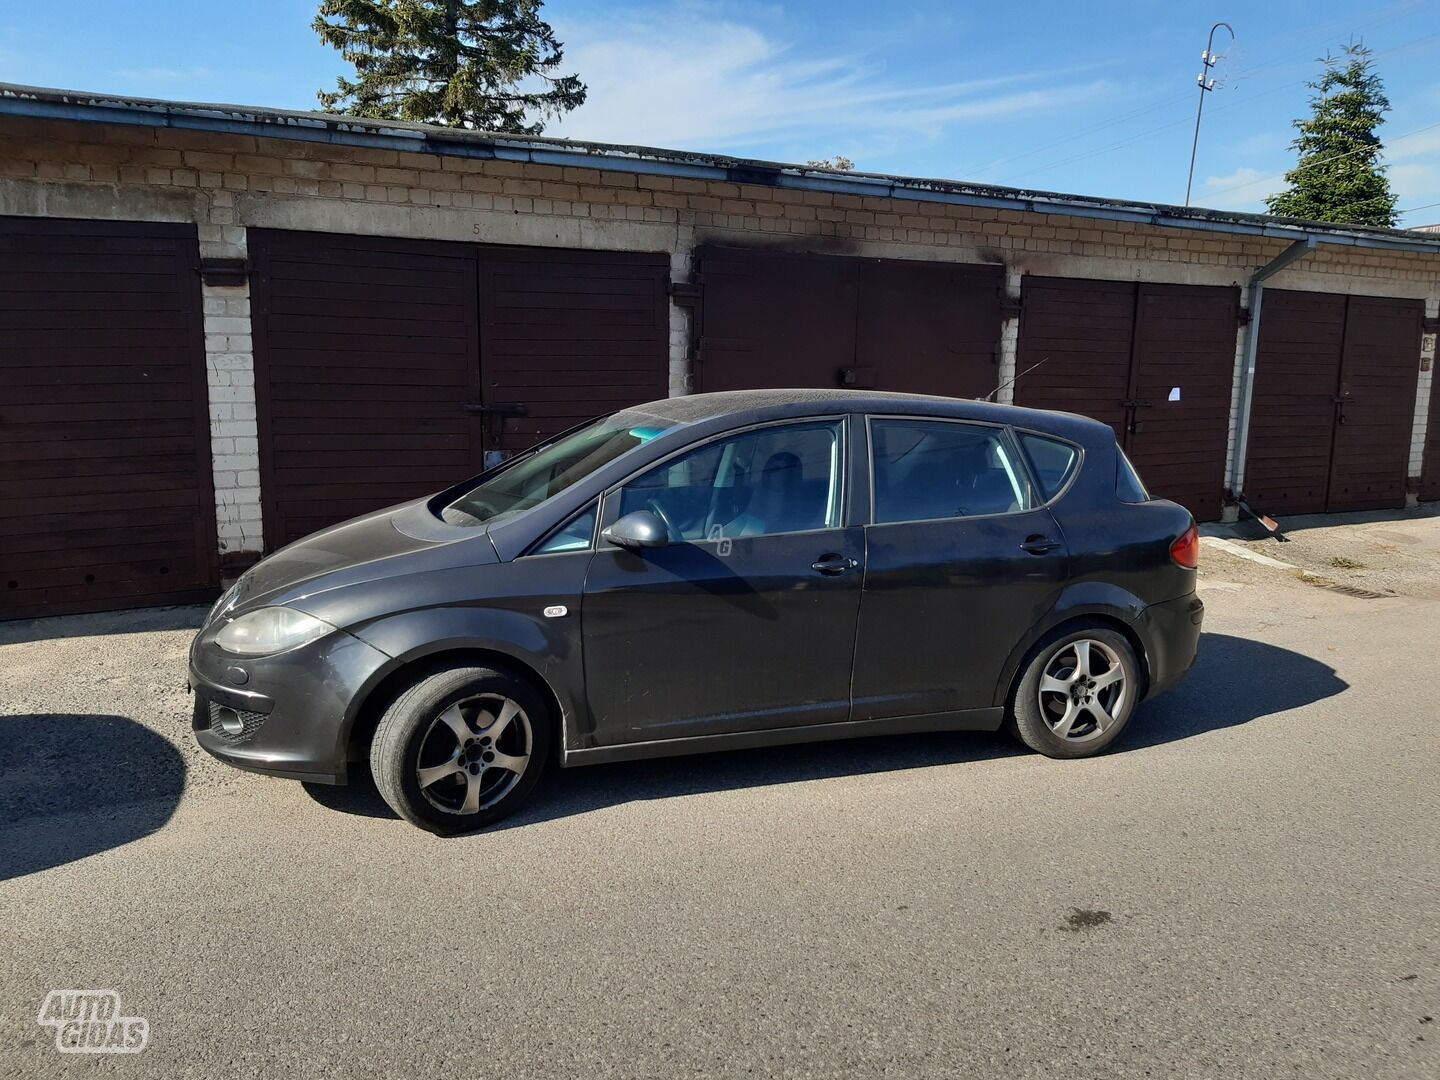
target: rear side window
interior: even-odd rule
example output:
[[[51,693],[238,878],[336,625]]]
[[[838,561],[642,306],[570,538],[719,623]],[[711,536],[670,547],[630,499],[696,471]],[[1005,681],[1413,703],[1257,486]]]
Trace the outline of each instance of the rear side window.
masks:
[[[1026,474],[1005,443],[999,429],[961,423],[877,418],[871,422],[875,523],[915,521],[1000,514],[1028,509],[1033,503]]]
[[[1065,442],[1029,433],[1019,433],[1019,439],[1030,462],[1041,493],[1045,501],[1052,499],[1065,487],[1078,463],[1079,455],[1077,448]]]
[[[1129,459],[1121,449],[1117,447],[1117,464],[1116,493],[1120,501],[1128,503],[1139,503],[1149,501],[1151,497]]]

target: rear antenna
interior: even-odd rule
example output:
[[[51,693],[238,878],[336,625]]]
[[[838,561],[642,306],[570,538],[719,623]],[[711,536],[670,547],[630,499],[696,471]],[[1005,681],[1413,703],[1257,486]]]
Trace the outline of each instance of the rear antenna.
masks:
[[[990,402],[1002,389],[1016,382],[1020,378],[1032,372],[1049,360],[1050,356],[1046,356],[1023,371],[1000,383],[980,401]]]

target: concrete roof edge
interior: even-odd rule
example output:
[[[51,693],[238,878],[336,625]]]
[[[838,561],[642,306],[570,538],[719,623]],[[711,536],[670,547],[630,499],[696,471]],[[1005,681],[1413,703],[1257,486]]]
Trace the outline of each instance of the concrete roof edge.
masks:
[[[163,127],[461,157],[583,167],[778,187],[783,189],[988,207],[1290,241],[1311,238],[1322,244],[1440,255],[1440,237],[1406,230],[1322,223],[1263,215],[884,174],[837,172],[800,165],[642,146],[471,131],[406,122],[228,104],[182,102],[0,83],[0,115],[84,122]]]

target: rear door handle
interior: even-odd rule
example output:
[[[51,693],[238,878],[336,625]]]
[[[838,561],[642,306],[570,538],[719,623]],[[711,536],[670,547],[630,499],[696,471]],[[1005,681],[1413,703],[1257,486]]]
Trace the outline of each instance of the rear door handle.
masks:
[[[1022,549],[1029,553],[1036,555],[1046,554],[1060,547],[1060,543],[1042,535],[1037,534],[1029,537],[1020,545]]]
[[[826,554],[812,564],[812,569],[819,573],[832,576],[843,574],[858,567],[859,563],[855,560],[838,554]]]

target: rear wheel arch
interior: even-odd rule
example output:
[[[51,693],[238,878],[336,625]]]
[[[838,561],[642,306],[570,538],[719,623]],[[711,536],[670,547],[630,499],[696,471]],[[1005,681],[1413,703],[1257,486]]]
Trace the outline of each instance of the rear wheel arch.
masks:
[[[1016,647],[997,690],[996,704],[1009,711],[1013,705],[1014,696],[1030,660],[1054,640],[1074,630],[1089,626],[1095,626],[1113,630],[1125,637],[1133,652],[1140,670],[1141,685],[1138,699],[1142,700],[1148,691],[1150,679],[1150,661],[1143,641],[1131,622],[1112,611],[1102,610],[1070,613]]]
[[[541,695],[550,710],[557,757],[563,754],[565,721],[560,700],[548,681],[530,664],[510,654],[491,649],[472,647],[453,647],[405,659],[383,675],[363,696],[353,709],[345,739],[346,759],[351,762],[368,760],[369,748],[381,718],[392,703],[408,688],[428,676],[449,668],[464,666],[483,667],[503,671],[527,682]]]

